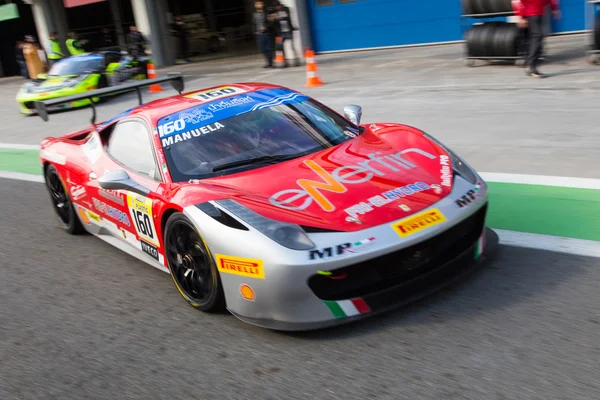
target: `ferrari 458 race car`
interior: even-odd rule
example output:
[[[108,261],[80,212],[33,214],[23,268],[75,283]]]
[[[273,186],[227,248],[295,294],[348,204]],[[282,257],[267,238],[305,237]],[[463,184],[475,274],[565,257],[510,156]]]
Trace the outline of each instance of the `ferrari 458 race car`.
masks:
[[[245,322],[277,330],[311,330],[351,321],[401,305],[439,289],[478,266],[498,244],[497,235],[485,226],[488,198],[487,185],[473,169],[433,137],[414,127],[393,123],[360,124],[360,106],[345,107],[345,117],[302,93],[275,85],[259,83],[231,84],[183,94],[182,76],[166,77],[181,94],[140,105],[104,123],[61,137],[44,139],[40,153],[46,184],[61,225],[71,234],[87,231],[171,275],[175,288],[192,307],[208,312],[225,308]],[[61,100],[36,103],[42,118],[47,119],[46,108]],[[129,84],[130,91],[158,80]],[[88,95],[105,95],[110,89]]]
[[[112,51],[105,51],[96,53],[88,53],[69,57],[56,62],[46,74],[41,74],[35,79],[28,82],[23,85],[17,95],[16,100],[23,114],[29,115],[36,112],[32,102],[63,97],[119,84],[129,80],[147,79],[147,72],[148,58],[135,58],[130,55]],[[93,98],[62,104],[55,109],[75,108],[89,105],[91,101],[98,102],[99,98]]]

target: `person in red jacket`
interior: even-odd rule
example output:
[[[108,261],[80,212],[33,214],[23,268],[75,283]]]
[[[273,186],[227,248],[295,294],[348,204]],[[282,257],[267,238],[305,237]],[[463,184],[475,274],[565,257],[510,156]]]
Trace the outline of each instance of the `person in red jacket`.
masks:
[[[546,6],[550,5],[555,19],[559,19],[561,15],[559,8],[559,0],[512,0],[512,5],[515,13],[520,19],[517,23],[519,27],[523,28],[528,27],[528,52],[525,65],[527,75],[542,78],[546,75],[540,73],[537,68],[537,62],[541,55],[543,36],[543,18]]]

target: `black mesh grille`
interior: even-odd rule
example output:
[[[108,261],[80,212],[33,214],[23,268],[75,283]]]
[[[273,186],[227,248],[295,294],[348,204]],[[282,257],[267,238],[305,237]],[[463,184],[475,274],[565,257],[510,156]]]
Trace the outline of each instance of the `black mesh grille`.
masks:
[[[28,109],[34,109],[34,105],[32,101],[27,101],[29,102],[24,102],[24,106]]]
[[[310,289],[322,300],[340,300],[366,296],[398,286],[404,285],[435,270],[469,250],[478,239],[483,230],[487,208],[487,204],[474,214],[457,225],[434,237],[410,247],[380,257],[356,264],[333,270],[333,275],[336,279],[322,275],[313,275],[308,282]]]

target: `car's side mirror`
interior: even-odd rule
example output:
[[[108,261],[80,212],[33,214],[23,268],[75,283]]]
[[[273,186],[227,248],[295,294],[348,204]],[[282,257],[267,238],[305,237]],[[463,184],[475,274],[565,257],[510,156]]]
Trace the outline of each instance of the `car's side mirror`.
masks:
[[[362,115],[362,110],[361,106],[355,105],[348,105],[344,107],[344,114],[346,118],[352,122],[357,125],[359,126]]]
[[[99,178],[98,182],[100,187],[107,190],[125,190],[133,192],[141,195],[146,196],[150,194],[150,189],[147,188],[139,184],[132,179],[131,178],[126,171],[120,170],[109,172]]]

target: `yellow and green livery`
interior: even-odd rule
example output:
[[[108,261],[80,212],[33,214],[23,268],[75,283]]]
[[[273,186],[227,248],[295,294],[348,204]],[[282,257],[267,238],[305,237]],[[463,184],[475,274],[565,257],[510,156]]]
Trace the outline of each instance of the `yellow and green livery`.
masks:
[[[135,58],[129,54],[112,51],[105,51],[101,52],[80,54],[63,59],[55,63],[47,74],[40,74],[37,78],[24,84],[17,94],[16,99],[22,113],[27,115],[35,113],[34,101],[41,101],[74,95],[101,88],[116,85],[130,80],[147,79],[147,67],[150,59],[144,58]],[[90,100],[86,99],[58,106],[58,109],[64,109],[82,107],[90,104]],[[93,102],[98,102],[99,98],[94,98]]]

